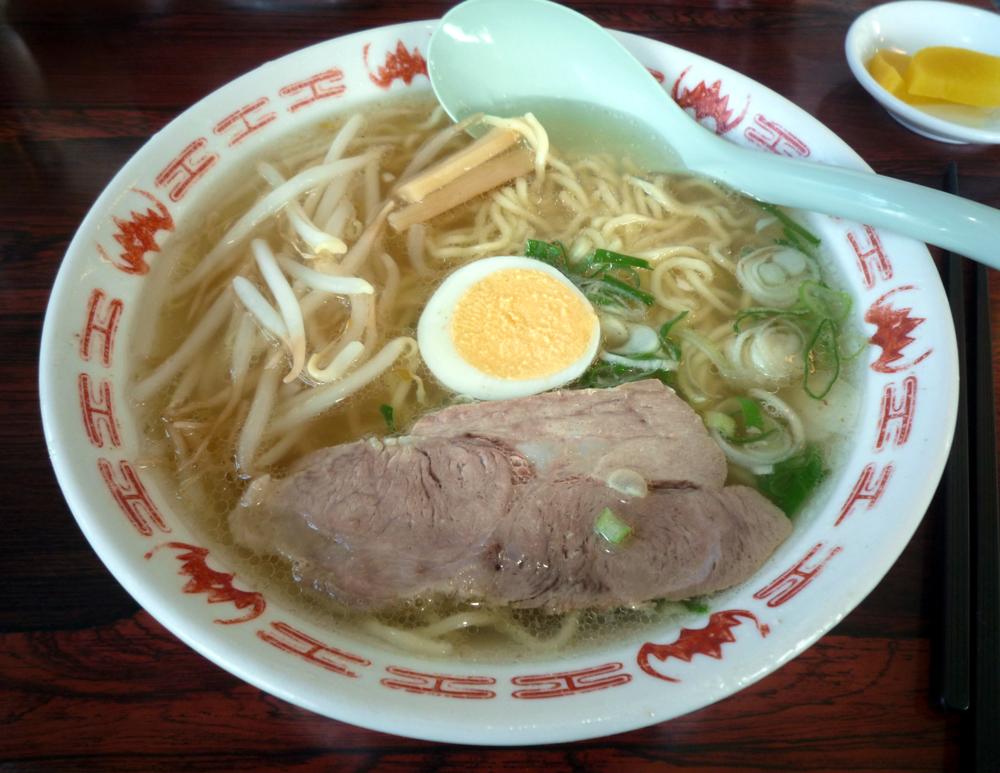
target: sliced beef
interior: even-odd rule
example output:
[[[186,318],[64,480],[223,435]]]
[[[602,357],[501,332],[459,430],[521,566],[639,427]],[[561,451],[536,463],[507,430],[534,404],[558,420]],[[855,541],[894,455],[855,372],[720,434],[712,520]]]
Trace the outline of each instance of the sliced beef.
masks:
[[[413,442],[383,442],[368,440],[326,448],[307,457],[296,473],[282,480],[258,483],[251,492],[250,501],[233,512],[229,521],[238,542],[258,552],[279,553],[293,560],[300,578],[353,606],[378,606],[409,597],[456,590],[465,583],[463,572],[475,568],[470,556],[479,552],[513,504],[516,468],[507,452],[484,440],[467,440],[457,443],[439,437]]]
[[[510,518],[505,520],[495,534],[495,544],[502,546],[496,564],[500,566],[488,596],[517,607],[539,607],[554,611],[594,607],[611,607],[653,599],[681,600],[731,587],[749,578],[791,531],[790,521],[757,491],[740,485],[721,489],[653,488],[646,497],[625,499],[596,480],[581,479],[518,498]],[[634,530],[622,546],[612,546],[594,531],[595,517],[607,506]]]
[[[787,536],[791,527],[783,514],[756,491],[741,486],[723,487],[722,455],[692,410],[659,382],[642,382],[613,389],[550,393],[513,401],[455,406],[420,420],[409,436],[387,441],[366,440],[320,450],[306,457],[292,474],[281,480],[261,479],[250,488],[246,503],[231,514],[230,523],[237,541],[259,552],[280,553],[293,561],[297,578],[357,608],[378,608],[403,600],[440,594],[503,605],[559,611],[589,607],[610,607],[660,598],[681,599],[730,587],[748,578]],[[612,546],[593,531],[596,517],[608,506],[634,530],[623,546]],[[641,472],[650,489],[643,497],[627,497],[604,484],[606,473],[624,467]]]
[[[603,479],[618,467],[635,469],[647,480],[714,488],[723,487],[727,472],[724,454],[706,431],[699,416],[683,400],[657,380],[647,380],[612,389],[569,390],[517,399],[453,406],[424,417],[413,426],[411,435],[445,437],[486,437],[510,447],[532,461],[539,476],[554,478],[583,475]]]

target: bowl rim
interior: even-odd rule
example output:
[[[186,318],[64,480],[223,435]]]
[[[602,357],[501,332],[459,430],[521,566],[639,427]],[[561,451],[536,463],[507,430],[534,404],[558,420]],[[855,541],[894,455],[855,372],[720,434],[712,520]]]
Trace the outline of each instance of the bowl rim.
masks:
[[[921,12],[934,11],[951,15],[964,15],[989,25],[995,25],[1000,33],[1000,15],[982,8],[939,0],[895,0],[870,8],[855,18],[848,29],[844,45],[845,57],[853,75],[863,88],[895,118],[902,119],[903,125],[923,136],[940,141],[956,143],[991,144],[1000,143],[1000,128],[993,130],[968,126],[935,116],[906,103],[879,85],[868,71],[862,58],[862,50],[872,38],[871,23],[885,13],[904,13],[911,18],[922,18]],[[922,130],[930,132],[937,136],[931,137]],[[909,124],[919,127],[916,131]]]
[[[470,744],[520,745],[574,741],[648,726],[706,706],[756,682],[808,648],[859,603],[889,571],[919,525],[936,488],[928,484],[915,500],[919,507],[892,535],[892,557],[881,571],[871,572],[852,583],[849,593],[841,593],[836,615],[818,621],[791,647],[741,679],[738,686],[713,684],[694,701],[679,701],[683,709],[672,711],[669,701],[591,716],[584,722],[574,717],[540,724],[511,724],[471,729],[460,723],[449,727],[443,719],[430,719],[402,710],[376,710],[377,701],[346,699],[332,689],[322,702],[293,690],[279,669],[261,666],[257,657],[242,654],[223,631],[195,624],[184,614],[172,590],[168,592],[134,573],[112,540],[82,504],[82,490],[92,484],[82,479],[78,465],[64,453],[54,397],[57,374],[53,355],[56,331],[70,326],[60,320],[68,313],[54,302],[66,293],[76,276],[64,258],[54,284],[42,334],[39,390],[46,443],[63,493],[83,533],[118,582],[165,627],[194,650],[248,683],[284,700],[323,715],[379,731],[436,741]],[[709,65],[714,72],[730,73],[753,84],[754,93],[763,93],[786,108],[805,115],[805,111],[758,82],[716,62],[671,45],[637,35],[616,33],[619,37],[651,48],[683,53],[693,62]],[[102,191],[67,248],[67,256],[80,251],[85,225],[103,215],[119,182],[128,177],[133,165],[157,139],[159,132],[138,150]],[[376,33],[391,35],[433,24],[437,21],[419,21],[368,29],[312,45],[287,55],[292,56],[323,47],[335,41],[357,40]],[[257,77],[269,62],[221,86],[179,114],[162,131],[188,120],[192,111],[217,99],[220,93]],[[871,169],[838,136],[811,116],[817,132],[834,141],[859,168]],[[953,427],[957,409],[957,378],[948,381],[946,427]],[[949,368],[957,359],[952,328],[946,355]],[[934,468],[941,468],[948,451],[946,443],[937,449]],[[945,303],[941,309],[951,326],[950,311]],[[923,246],[921,260],[931,261]]]

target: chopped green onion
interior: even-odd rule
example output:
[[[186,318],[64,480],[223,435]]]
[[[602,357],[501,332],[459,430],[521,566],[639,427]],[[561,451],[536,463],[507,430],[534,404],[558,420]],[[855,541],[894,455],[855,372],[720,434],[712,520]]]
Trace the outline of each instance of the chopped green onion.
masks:
[[[632,529],[609,508],[605,507],[598,516],[595,522],[594,529],[596,533],[610,543],[615,545],[619,545],[632,533]]]
[[[756,434],[747,434],[741,437],[735,437],[729,436],[725,438],[728,443],[732,445],[746,445],[764,440],[765,439],[776,434],[777,430],[773,428],[770,430]]]
[[[847,293],[835,290],[816,280],[805,280],[799,286],[799,300],[790,308],[757,307],[745,309],[737,315],[732,327],[737,334],[741,333],[741,325],[745,320],[784,317],[798,320],[796,324],[809,339],[803,354],[803,386],[807,394],[814,399],[821,399],[826,396],[839,376],[841,358],[850,359],[865,349],[866,342],[858,342],[857,348],[842,354],[845,345],[841,340],[841,324],[849,317],[853,302]]]
[[[668,339],[663,342],[663,349],[670,359],[680,362],[682,355],[682,351],[680,345],[672,340]]]
[[[565,248],[561,242],[546,242],[542,240],[528,239],[526,243],[525,256],[541,260],[561,270],[565,269],[567,261]]]
[[[764,429],[763,417],[761,413],[759,405],[752,399],[738,395],[737,400],[740,406],[740,410],[742,414],[744,427],[749,428]]]
[[[715,410],[706,412],[704,420],[707,427],[718,432],[728,445],[735,446],[749,445],[763,441],[779,433],[779,429],[773,425],[769,428],[765,428],[765,417],[758,402],[748,397],[734,396],[726,400]]]
[[[794,239],[794,235],[800,236],[813,246],[817,246],[821,243],[820,239],[790,217],[776,205],[764,202],[758,202],[759,206],[767,212],[773,215],[781,222],[785,229],[786,234],[790,239]]]
[[[757,488],[789,517],[795,516],[810,495],[826,476],[822,456],[814,446],[808,446],[801,453],[786,460],[775,464],[771,473],[757,477]]]
[[[654,303],[653,295],[640,290],[641,280],[638,269],[650,270],[651,266],[648,261],[608,250],[598,249],[581,261],[570,262],[564,245],[560,242],[550,242],[534,239],[527,239],[524,255],[544,262],[560,271],[578,286],[590,302],[597,306],[626,306],[628,301],[636,301],[648,306]]]
[[[641,290],[606,273],[602,276],[602,281],[608,291],[626,295],[637,300],[648,306],[653,304],[655,299],[652,295]]]
[[[788,246],[810,257],[812,257],[810,250],[811,248],[792,231],[786,227],[783,232],[787,238],[779,241],[785,242],[783,246]]]
[[[659,334],[661,340],[665,339],[669,334],[673,327],[687,316],[689,312],[688,310],[684,310],[671,319],[667,321],[660,327]]]
[[[683,600],[681,603],[688,611],[701,614],[707,613],[711,610],[708,605],[704,600],[696,598]]]
[[[724,436],[729,437],[735,434],[737,430],[737,425],[735,419],[727,414],[717,411],[707,411],[704,416],[704,423],[710,429],[715,429]]]
[[[625,266],[612,269],[618,272],[617,278],[622,279],[632,286],[638,288],[641,284],[641,279],[637,269],[629,266]]]
[[[609,388],[636,381],[647,379],[657,379],[666,385],[673,386],[676,377],[673,372],[661,369],[651,370],[598,360],[596,360],[573,385],[574,388]]]
[[[742,323],[747,319],[762,319],[769,316],[774,317],[786,316],[791,317],[807,317],[811,315],[812,310],[805,308],[796,307],[787,308],[765,307],[752,307],[745,309],[738,313],[733,323],[734,332],[738,334],[742,332],[741,327]]]
[[[387,426],[389,432],[393,434],[396,430],[394,416],[394,410],[392,406],[387,404],[381,404],[379,407],[379,411]]]
[[[641,361],[656,359],[661,359],[663,353],[659,346],[655,350],[647,352],[627,355],[629,359]],[[667,352],[670,359],[679,360],[679,356],[674,356],[672,352]]]
[[[853,360],[866,350],[869,344],[868,338],[857,331],[853,330],[848,332],[847,336],[842,335],[838,336],[838,352],[841,360]]]
[[[839,375],[840,365],[839,347],[835,324],[832,319],[827,318],[823,320],[817,328],[804,353],[804,367],[805,371],[804,386],[806,393],[815,399],[821,399],[827,395]]]
[[[673,327],[687,316],[688,311],[684,310],[671,319],[665,322],[660,328],[658,332],[658,336],[662,347],[669,357],[679,362],[682,356],[681,345],[669,337],[669,333]]]
[[[620,302],[619,298],[595,288],[584,293],[586,297],[593,305],[605,306],[616,305]]]
[[[592,263],[618,267],[627,266],[648,269],[653,268],[647,260],[630,256],[604,249],[597,248],[590,259]]]
[[[800,304],[822,318],[829,318],[838,323],[842,322],[849,316],[853,301],[847,293],[834,290],[819,282],[812,280],[805,280],[800,286],[799,290]]]
[[[648,378],[655,378],[665,385],[673,387],[676,382],[676,376],[674,372],[662,369],[658,369],[654,371],[647,371],[646,374]]]

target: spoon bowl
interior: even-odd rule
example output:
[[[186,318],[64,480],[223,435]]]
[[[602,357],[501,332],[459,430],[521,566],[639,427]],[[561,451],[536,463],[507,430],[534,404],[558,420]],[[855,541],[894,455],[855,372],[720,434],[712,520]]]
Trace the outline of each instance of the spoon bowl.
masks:
[[[468,0],[449,11],[432,37],[428,57],[428,72],[433,90],[445,110],[455,122],[478,112],[509,116],[532,112],[561,147],[597,149],[610,133],[650,166],[661,171],[682,171],[689,166],[657,125],[664,121],[678,124],[684,134],[702,132],[664,92],[643,66],[601,27],[585,16],[545,0],[517,0],[511,4],[500,0]],[[537,52],[546,35],[554,33],[556,50]],[[600,51],[601,67],[597,67],[579,52]],[[547,31],[561,26],[563,15],[572,26],[565,36]],[[696,140],[682,143],[690,151]]]
[[[945,193],[895,179],[753,151],[729,143],[693,121],[619,42],[589,18],[548,0],[469,0],[450,9],[433,35],[428,50],[428,72],[434,91],[443,107],[455,121],[477,112],[512,115],[530,110],[551,127],[557,142],[593,142],[615,125],[616,141],[625,140],[639,162],[659,171],[683,171],[711,178],[761,201],[838,216],[886,228],[967,256],[995,268],[1000,267],[1000,211]]]

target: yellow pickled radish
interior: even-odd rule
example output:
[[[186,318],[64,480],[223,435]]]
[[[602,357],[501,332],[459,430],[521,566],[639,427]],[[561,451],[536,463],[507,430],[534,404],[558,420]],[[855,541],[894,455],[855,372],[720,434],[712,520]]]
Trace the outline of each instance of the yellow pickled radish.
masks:
[[[902,99],[906,98],[906,89],[903,74],[906,70],[909,59],[907,55],[887,49],[878,51],[867,63],[867,68],[869,72],[879,85],[886,89],[890,93]]]
[[[906,72],[912,57],[900,50],[888,48],[890,49],[880,49],[877,53],[902,76]]]
[[[986,108],[1000,107],[1000,57],[956,47],[937,46],[925,48],[915,53],[903,75],[906,90],[910,96],[941,99],[960,104]]]

